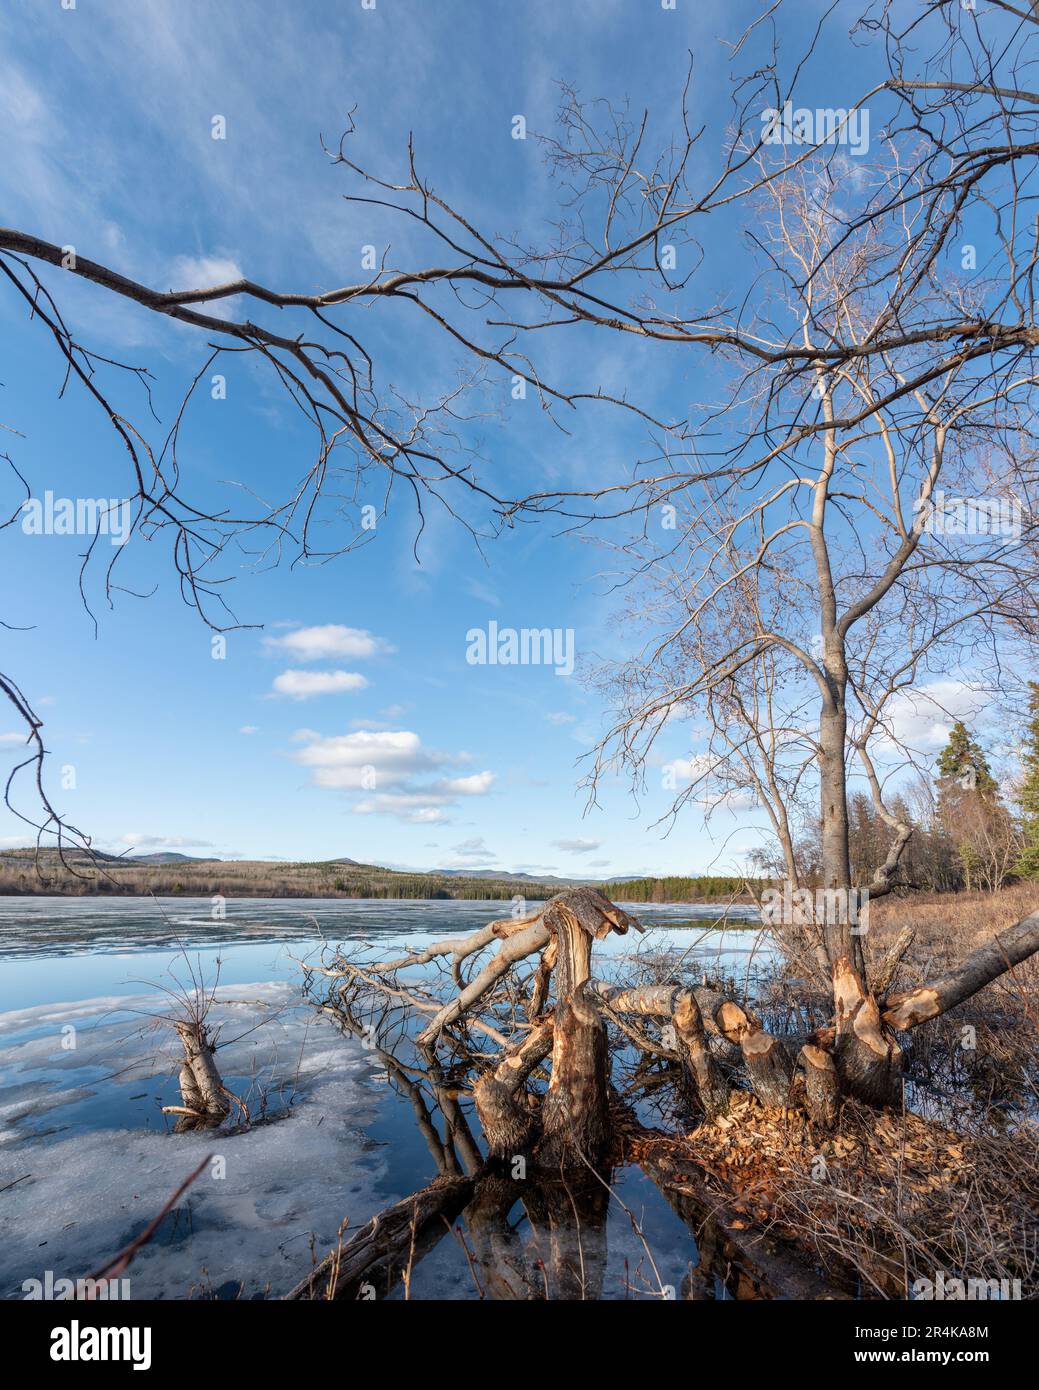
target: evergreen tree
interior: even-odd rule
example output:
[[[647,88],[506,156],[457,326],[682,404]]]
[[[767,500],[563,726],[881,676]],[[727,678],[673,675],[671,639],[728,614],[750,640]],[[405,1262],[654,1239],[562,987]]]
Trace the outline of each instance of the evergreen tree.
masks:
[[[1029,878],[1039,878],[1039,682],[1029,682],[1029,717],[1023,754],[1024,778],[1020,789],[1021,823],[1023,846],[1015,868],[1017,872]]]
[[[981,746],[971,735],[961,720],[954,723],[948,743],[937,759],[940,787],[943,791],[942,783],[955,781],[962,790],[975,791],[982,795],[995,794],[997,785]]]
[[[975,833],[978,823],[998,802],[998,789],[984,752],[962,721],[956,720],[952,728],[948,742],[937,759],[938,777],[938,821],[955,845],[963,876],[964,886],[969,890],[977,885],[979,860]]]

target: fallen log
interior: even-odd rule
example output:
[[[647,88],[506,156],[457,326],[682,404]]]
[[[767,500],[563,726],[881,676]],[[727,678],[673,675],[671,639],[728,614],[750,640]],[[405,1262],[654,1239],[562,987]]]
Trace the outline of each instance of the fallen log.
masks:
[[[424,1188],[378,1213],[343,1246],[330,1253],[312,1272],[283,1297],[287,1300],[344,1301],[366,1297],[385,1298],[408,1270],[445,1235],[448,1227],[469,1202],[475,1189],[475,1177],[468,1174],[437,1178]]]
[[[936,980],[903,993],[890,995],[886,1001],[882,1019],[892,1028],[906,1030],[937,1016],[965,1001],[1006,971],[1039,951],[1039,912],[1032,914],[998,934],[967,957],[959,967]]]

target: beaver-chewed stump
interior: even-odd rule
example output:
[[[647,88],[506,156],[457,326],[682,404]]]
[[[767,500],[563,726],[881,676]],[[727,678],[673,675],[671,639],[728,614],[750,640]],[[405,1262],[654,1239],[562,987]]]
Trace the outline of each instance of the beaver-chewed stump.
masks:
[[[184,1057],[178,1076],[182,1102],[181,1106],[164,1107],[165,1112],[179,1115],[174,1127],[177,1133],[204,1128],[215,1128],[225,1120],[230,1111],[230,1099],[219,1073],[214,1057],[214,1047],[203,1022],[184,1022],[175,1025],[183,1047]]]
[[[693,1104],[709,1119],[724,1115],[748,1089],[766,1108],[800,1110],[820,1130],[834,1129],[846,1097],[877,1107],[898,1099],[903,1054],[897,1036],[954,1007],[1039,949],[1039,912],[996,935],[943,978],[897,995],[888,990],[892,972],[884,963],[868,978],[861,960],[835,935],[825,977],[821,959],[818,978],[832,990],[833,1013],[827,1024],[803,1035],[772,1035],[751,1007],[715,988],[678,983],[622,985],[592,978],[592,945],[612,932],[642,931],[638,922],[593,888],[563,891],[527,914],[495,921],[465,937],[453,937],[387,962],[355,961],[339,953],[310,971],[333,982],[321,1008],[343,1019],[360,1001],[370,1018],[403,1008],[422,1021],[414,1041],[429,1058],[444,1044],[455,1066],[476,1073],[472,1093],[493,1164],[540,1168],[544,1176],[599,1166],[609,1147],[610,1068],[607,1019],[645,1053],[672,1063]],[[212,1059],[203,1039],[184,1038],[186,1054],[207,1115],[220,1094],[206,1068]],[[420,982],[409,983],[402,973],[412,967],[425,969]],[[449,988],[445,996],[436,992],[436,968]],[[522,969],[533,956],[535,969]]]

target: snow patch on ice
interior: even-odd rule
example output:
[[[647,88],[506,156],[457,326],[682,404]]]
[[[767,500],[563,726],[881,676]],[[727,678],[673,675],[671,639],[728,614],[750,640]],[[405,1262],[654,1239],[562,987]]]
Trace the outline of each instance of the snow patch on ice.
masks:
[[[255,1119],[266,1106],[271,1117],[238,1134],[218,1131],[173,1135],[154,1118],[151,1130],[125,1124],[126,1092],[147,1090],[151,1116],[158,1117],[158,1099],[176,1103],[177,1048],[169,1030],[148,1017],[165,1008],[153,995],[96,999],[0,1014],[0,1125],[0,1188],[14,1182],[1,1196],[5,1233],[0,1249],[0,1297],[23,1298],[23,1281],[45,1277],[77,1279],[94,1271],[139,1233],[204,1157],[212,1160],[127,1270],[133,1298],[183,1298],[190,1294],[252,1297],[286,1292],[335,1243],[342,1220],[358,1226],[394,1198],[379,1189],[385,1170],[380,1148],[364,1136],[379,1102],[370,1085],[371,1063],[363,1049],[297,1003],[298,991],[283,983],[265,982],[221,988],[209,1022],[219,1030],[218,1064],[231,1089],[245,1096]],[[60,1027],[71,1022],[77,1027],[76,1050],[62,1051]],[[50,1031],[19,1042],[11,1036],[42,1028]],[[128,1022],[126,1010],[141,1010]]]

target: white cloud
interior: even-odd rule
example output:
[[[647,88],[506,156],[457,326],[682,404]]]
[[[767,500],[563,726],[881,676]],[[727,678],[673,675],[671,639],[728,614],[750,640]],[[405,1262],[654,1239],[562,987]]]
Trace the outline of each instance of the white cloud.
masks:
[[[355,814],[374,815],[390,815],[413,824],[448,824],[446,812],[442,807],[429,804],[429,798],[419,793],[379,793],[355,804],[353,810]]]
[[[705,754],[698,754],[690,758],[681,758],[673,759],[663,765],[662,769],[663,773],[670,773],[676,785],[683,783],[692,783],[704,777],[718,761]]]
[[[369,683],[363,675],[339,670],[330,672],[305,671],[296,669],[288,669],[277,676],[273,682],[273,690],[277,693],[298,700],[306,699],[325,694],[352,692],[365,689]]]
[[[937,751],[947,742],[953,723],[958,719],[968,722],[974,719],[990,700],[990,693],[981,687],[955,679],[945,679],[932,682],[917,689],[898,693],[887,704],[884,721],[885,731],[880,741],[889,746],[895,742],[920,751]]]
[[[213,288],[243,279],[244,273],[236,260],[226,256],[188,256],[182,255],[175,258],[170,271],[170,290]],[[227,319],[233,317],[236,296],[197,305],[199,310],[213,317]]]
[[[313,782],[321,787],[369,793],[352,808],[359,814],[388,814],[415,823],[446,823],[445,810],[462,798],[488,794],[497,777],[489,770],[460,777],[441,777],[423,781],[423,777],[450,763],[466,760],[467,754],[451,755],[423,747],[419,735],[409,730],[358,729],[348,734],[324,737],[311,730],[299,730],[292,739],[302,745],[293,758],[310,769]]]
[[[430,771],[446,761],[446,756],[423,749],[419,735],[409,731],[377,731],[361,730],[348,734],[324,737],[305,729],[294,737],[305,744],[294,756],[300,763],[312,769],[313,780],[319,786],[360,789],[371,789],[371,772],[377,785],[400,783],[420,773]]]
[[[27,742],[28,734],[26,730],[21,732],[16,732],[0,734],[0,745],[7,745],[24,744]]]
[[[280,637],[266,637],[265,644],[270,651],[287,652],[300,661],[317,661],[332,658],[362,659],[394,650],[391,645],[367,631],[336,624],[328,624],[296,629]]]
[[[239,732],[245,735],[250,735],[259,731],[258,726],[250,725],[244,725],[240,727]]]
[[[552,842],[553,846],[569,853],[583,854],[592,852],[601,848],[601,841],[582,838],[556,840]]]
[[[545,719],[550,723],[557,726],[562,726],[576,722],[576,716],[565,712],[550,712],[545,714]]]
[[[477,796],[487,794],[495,780],[495,774],[489,771],[485,771],[466,777],[447,780],[436,785],[447,795]]]

